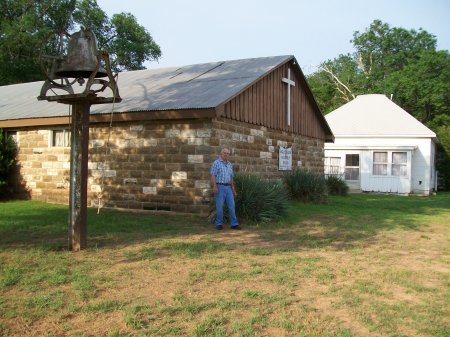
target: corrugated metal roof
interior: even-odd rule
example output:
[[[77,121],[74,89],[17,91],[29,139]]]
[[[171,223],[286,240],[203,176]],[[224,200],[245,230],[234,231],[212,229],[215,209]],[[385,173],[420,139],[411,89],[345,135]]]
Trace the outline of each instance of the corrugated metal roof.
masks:
[[[436,137],[435,133],[428,128],[399,106],[382,94],[369,94],[367,95],[362,95],[326,115],[325,117],[333,133],[337,137],[429,137],[433,138]]]
[[[276,67],[293,58],[293,56],[276,56],[191,65],[180,67],[123,72],[119,74],[118,84],[122,102],[115,105],[115,112],[192,109],[213,108],[221,104]],[[46,117],[67,116],[68,112],[67,105],[37,100],[43,82],[34,82],[0,87],[0,120]],[[108,112],[112,109],[110,103],[91,106],[91,114]]]

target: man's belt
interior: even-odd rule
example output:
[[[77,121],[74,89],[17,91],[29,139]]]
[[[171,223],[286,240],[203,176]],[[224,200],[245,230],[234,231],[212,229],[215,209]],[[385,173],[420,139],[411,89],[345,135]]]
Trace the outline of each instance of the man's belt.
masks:
[[[230,185],[232,184],[228,183],[217,183],[217,185],[231,186]]]

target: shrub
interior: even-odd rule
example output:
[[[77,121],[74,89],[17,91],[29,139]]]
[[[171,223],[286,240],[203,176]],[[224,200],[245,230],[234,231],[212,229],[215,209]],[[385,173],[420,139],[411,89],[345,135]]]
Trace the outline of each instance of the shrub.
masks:
[[[298,201],[307,202],[319,203],[326,202],[327,196],[327,189],[325,179],[323,176],[303,169],[298,169],[288,172],[284,177],[284,182],[291,198]]]
[[[0,128],[0,196],[2,196],[8,181],[9,176],[15,166],[16,159],[17,149],[16,145],[12,137],[6,137],[2,130]]]
[[[349,188],[345,182],[344,180],[339,177],[335,176],[328,176],[326,179],[326,183],[329,195],[338,195],[345,196],[348,194]]]
[[[235,201],[236,209],[236,214],[240,222],[250,221],[251,222],[266,222],[280,218],[287,212],[287,205],[289,198],[283,183],[265,180],[255,175],[242,173],[238,173],[234,179],[236,191],[238,195]],[[211,223],[214,223],[216,213],[214,208],[209,215],[208,218]],[[224,221],[228,220],[228,209],[224,205]]]
[[[257,222],[265,222],[280,218],[287,212],[288,195],[285,188],[281,182],[271,181],[265,180],[256,175],[240,173],[235,176],[235,187],[238,194],[236,201],[236,213],[239,218]]]

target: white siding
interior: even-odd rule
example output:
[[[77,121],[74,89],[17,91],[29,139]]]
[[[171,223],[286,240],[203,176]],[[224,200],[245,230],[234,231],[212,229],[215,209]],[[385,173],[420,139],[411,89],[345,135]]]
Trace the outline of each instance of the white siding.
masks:
[[[434,187],[434,181],[435,177],[434,172],[434,142],[429,138],[339,138],[337,136],[334,144],[325,143],[325,157],[341,157],[341,168],[343,173],[346,154],[356,153],[360,153],[360,190],[365,191],[383,192],[407,194],[412,193],[428,195]],[[403,177],[396,176],[392,176],[390,169],[392,162],[392,152],[407,152],[407,175]],[[372,175],[373,163],[373,151],[384,152],[388,152],[388,173],[386,176]],[[349,184],[352,189],[356,187]]]

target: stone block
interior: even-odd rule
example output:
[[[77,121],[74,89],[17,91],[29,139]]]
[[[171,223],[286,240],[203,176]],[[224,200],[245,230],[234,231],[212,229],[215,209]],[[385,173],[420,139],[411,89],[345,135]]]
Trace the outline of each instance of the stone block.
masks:
[[[151,178],[150,183],[152,186],[163,187],[166,185],[166,181],[163,179],[152,179]]]
[[[181,171],[175,171],[173,172],[172,173],[172,178],[170,179],[175,180],[186,180],[187,178],[187,172]]]
[[[157,139],[145,139],[144,138],[142,146],[143,145],[145,147],[154,147],[158,145],[158,143]]]
[[[33,148],[32,152],[34,153],[32,154],[42,154],[44,152],[42,148]]]
[[[205,139],[201,138],[195,137],[197,138],[188,138],[188,145],[202,145],[204,144],[204,140]]]
[[[240,139],[238,139],[242,142],[248,142],[248,136],[246,135],[240,134]]]
[[[210,129],[200,129],[196,131],[197,137],[203,138],[210,137],[211,137],[211,133],[212,133]]]
[[[209,180],[196,180],[195,183],[195,188],[202,189],[209,189],[211,186],[211,184]]]
[[[188,155],[188,163],[203,163],[203,155]]]
[[[37,196],[42,195],[42,189],[38,188],[34,188],[32,191],[32,195],[34,196],[35,195]]]
[[[53,168],[53,162],[51,162],[45,161],[47,162],[42,162],[42,166],[41,167],[45,169],[49,169]]]
[[[261,151],[259,157],[263,159],[271,159],[272,157],[272,153],[270,152],[265,152]]]
[[[188,130],[182,130],[180,134],[181,137],[184,138],[192,138],[196,137],[197,133],[196,130],[192,130],[186,129]]]
[[[37,186],[37,183],[34,181],[27,181],[26,185],[29,189],[30,188],[34,190]]]
[[[56,169],[48,169],[47,171],[47,175],[52,176],[58,176],[58,170]]]
[[[153,194],[153,195],[157,194],[157,187],[155,186],[145,186],[144,188],[143,186],[142,193],[145,194]]]
[[[97,140],[94,140],[90,141],[90,146],[94,148],[103,147],[105,145],[105,141],[96,139]]]
[[[98,185],[94,184],[90,186],[90,188],[91,192],[100,193],[102,190],[101,185]]]
[[[118,148],[122,148],[121,149],[130,147],[130,141],[125,139],[117,139],[114,143]]]
[[[166,130],[165,133],[165,137],[168,138],[180,137],[180,130],[172,129],[168,130]]]
[[[64,162],[70,162],[70,156],[68,155],[58,155],[57,157],[57,161]]]
[[[254,129],[250,129],[250,135],[255,136],[263,137],[264,136],[264,132],[261,130]]]
[[[137,178],[126,178],[124,179],[123,180],[123,184],[126,185],[133,185],[137,184],[138,180],[137,182]]]
[[[105,170],[104,173],[104,177],[115,177],[117,174],[116,170]]]
[[[133,132],[138,132],[143,131],[144,127],[143,125],[131,125],[130,127],[130,131]]]

